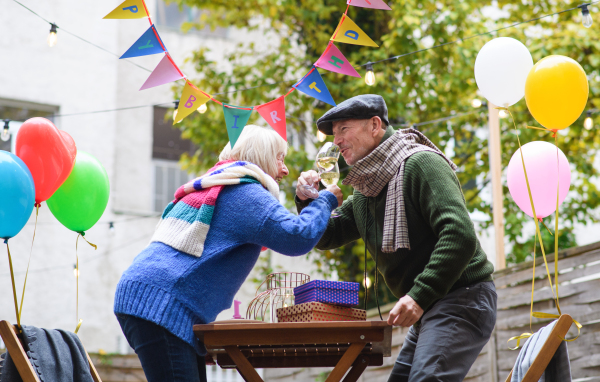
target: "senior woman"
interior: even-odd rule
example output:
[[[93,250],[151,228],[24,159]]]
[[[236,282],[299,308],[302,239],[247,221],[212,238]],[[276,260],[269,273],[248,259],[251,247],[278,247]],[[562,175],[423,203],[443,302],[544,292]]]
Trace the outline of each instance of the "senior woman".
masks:
[[[278,182],[289,173],[284,163],[288,144],[272,129],[249,125],[244,128],[233,150],[228,144],[223,150],[216,165],[204,175],[180,187],[175,194],[175,200],[166,207],[150,243],[134,260],[119,281],[115,295],[114,312],[129,343],[138,355],[149,382],[206,381],[204,357],[205,348],[194,335],[192,325],[213,322],[220,312],[230,307],[235,295],[257,261],[262,246],[284,255],[295,256],[306,254],[315,246],[325,230],[331,211],[341,204],[342,194],[336,185],[319,192],[320,196],[298,215],[293,215],[278,202]]]

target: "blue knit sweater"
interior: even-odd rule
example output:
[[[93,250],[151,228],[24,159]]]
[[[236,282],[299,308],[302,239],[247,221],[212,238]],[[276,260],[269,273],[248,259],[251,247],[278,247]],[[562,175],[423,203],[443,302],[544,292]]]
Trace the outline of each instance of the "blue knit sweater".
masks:
[[[298,215],[291,214],[261,184],[242,184],[225,187],[220,193],[216,203],[212,220],[206,239],[204,251],[200,258],[185,253],[159,242],[152,242],[135,258],[132,264],[123,274],[117,286],[114,305],[115,314],[132,315],[152,322],[163,327],[195,348],[198,354],[203,355],[205,351],[193,333],[193,325],[212,322],[220,312],[231,307],[235,295],[256,263],[263,245],[287,256],[298,256],[308,253],[317,243],[326,229],[331,211],[337,207],[337,199],[332,193],[325,191]]]

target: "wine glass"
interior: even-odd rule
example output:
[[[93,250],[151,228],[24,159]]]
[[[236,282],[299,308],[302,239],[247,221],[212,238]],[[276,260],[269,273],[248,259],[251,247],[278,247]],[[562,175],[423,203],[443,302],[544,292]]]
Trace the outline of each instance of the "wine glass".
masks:
[[[337,167],[337,163],[340,153],[339,147],[331,142],[326,142],[317,153],[316,160],[317,167],[319,174],[330,172],[333,174],[332,168]],[[306,197],[310,199],[315,199],[319,197],[318,189],[310,185],[304,185],[299,188],[301,193]],[[334,182],[334,177],[331,175],[324,175],[329,178],[324,182],[323,177],[321,181],[326,187],[329,184],[335,184],[339,179],[339,169],[337,172],[338,175]]]

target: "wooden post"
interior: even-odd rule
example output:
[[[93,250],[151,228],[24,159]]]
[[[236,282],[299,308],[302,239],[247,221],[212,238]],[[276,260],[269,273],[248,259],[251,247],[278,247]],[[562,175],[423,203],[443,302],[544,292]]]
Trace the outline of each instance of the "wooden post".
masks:
[[[504,247],[504,229],[503,206],[503,190],[501,178],[502,165],[501,164],[501,154],[499,116],[499,112],[492,103],[488,102],[489,120],[489,150],[490,170],[492,178],[493,218],[495,233],[496,270],[504,269],[506,266]]]

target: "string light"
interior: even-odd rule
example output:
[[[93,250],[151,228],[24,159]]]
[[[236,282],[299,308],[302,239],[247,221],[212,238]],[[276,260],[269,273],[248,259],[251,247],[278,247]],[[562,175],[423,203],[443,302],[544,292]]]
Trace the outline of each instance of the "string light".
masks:
[[[375,75],[373,71],[373,67],[371,63],[370,62],[366,64],[366,68],[367,72],[365,78],[365,83],[370,86],[372,86],[375,84],[376,80]]]
[[[4,126],[1,134],[0,135],[0,139],[5,142],[9,140],[10,138],[9,128],[9,124],[10,120],[9,119],[5,119],[4,122]]]
[[[198,109],[198,111],[200,114],[204,114],[207,110],[207,103],[202,104]]]
[[[51,27],[50,32],[47,39],[48,46],[51,47],[55,46],[57,42],[57,25],[53,23],[50,23]]]
[[[174,106],[175,104],[174,109],[175,109],[173,115],[173,119],[175,122],[175,118],[176,120],[179,104],[179,100],[175,100],[177,101],[174,101]]]
[[[363,280],[363,286],[367,287],[365,288],[368,289],[369,289],[372,284],[372,283],[369,277],[365,277],[367,278]]]
[[[115,231],[114,222],[109,222],[109,230],[110,232],[114,232]]]
[[[477,99],[473,99],[471,103],[472,107],[476,108],[480,108],[482,105],[483,104],[481,100]]]
[[[317,136],[319,142],[324,142],[326,140],[327,136],[327,135],[323,133],[319,130],[318,129]]]
[[[593,120],[591,116],[591,111],[588,111],[587,113],[587,117],[586,117],[584,122],[584,126],[586,130],[591,130],[593,127]]]
[[[584,27],[589,28],[590,28],[593,23],[593,20],[590,14],[588,7],[589,3],[585,4],[583,4],[578,7],[581,9],[582,17],[582,23]]]
[[[80,271],[78,269],[76,264],[74,264],[74,270],[73,268],[74,277],[78,277],[80,275]]]

